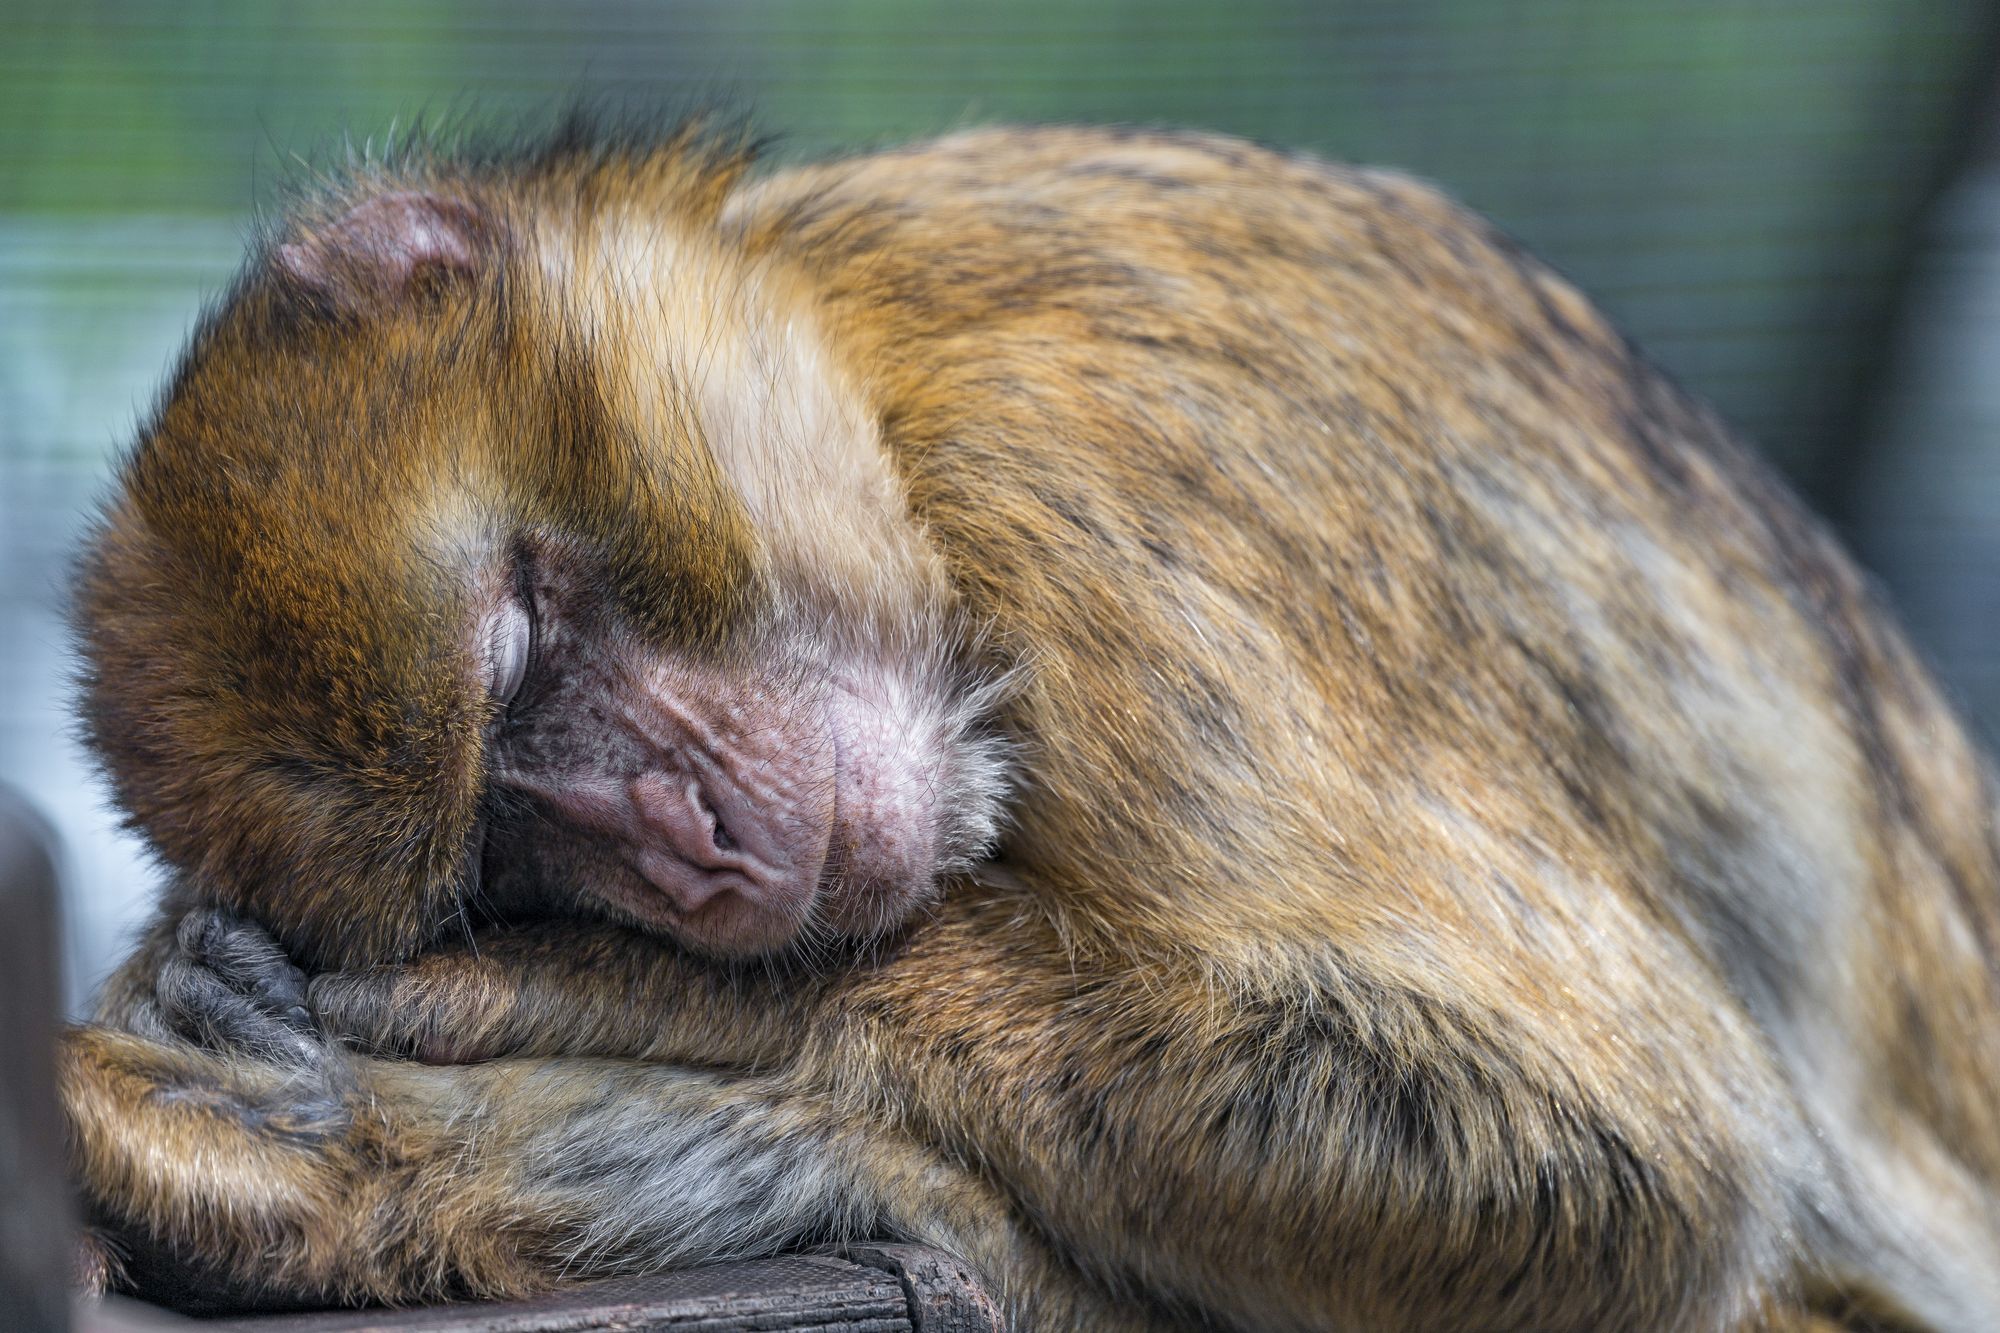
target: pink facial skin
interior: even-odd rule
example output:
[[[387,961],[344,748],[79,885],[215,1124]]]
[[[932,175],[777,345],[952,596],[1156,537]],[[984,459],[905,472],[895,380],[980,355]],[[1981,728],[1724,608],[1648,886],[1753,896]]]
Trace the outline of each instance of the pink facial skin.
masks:
[[[824,937],[872,938],[900,923],[935,895],[941,863],[977,850],[941,846],[939,802],[953,791],[954,748],[965,743],[917,683],[884,665],[814,652],[796,642],[770,665],[738,667],[697,663],[615,633],[598,617],[575,614],[577,599],[560,573],[537,569],[532,658],[493,729],[487,766],[496,809],[486,852],[484,888],[490,899],[555,908],[582,900],[617,918],[718,956],[759,956]],[[495,597],[481,636],[506,636],[520,620],[513,590]],[[511,654],[503,647],[486,654],[488,669],[506,678]]]

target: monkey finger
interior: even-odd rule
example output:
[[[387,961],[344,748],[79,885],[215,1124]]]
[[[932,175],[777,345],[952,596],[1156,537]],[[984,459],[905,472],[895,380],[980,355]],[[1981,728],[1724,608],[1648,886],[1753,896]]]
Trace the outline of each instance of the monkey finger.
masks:
[[[443,989],[425,986],[413,969],[391,968],[315,975],[308,984],[308,1008],[322,1031],[367,1054],[408,1057],[428,1064],[457,1064],[477,1062],[505,1053],[494,1046],[491,1025],[455,1011]]]
[[[208,967],[184,957],[171,957],[160,967],[155,986],[155,997],[163,1017],[180,1036],[213,1049],[239,1051],[270,1063],[316,1068],[325,1062],[322,1044],[267,1010],[254,999],[238,992]]]
[[[301,1033],[313,1032],[311,1018],[305,1007],[305,976],[267,931],[255,923],[216,909],[199,909],[184,917],[176,933],[182,949],[206,965],[226,983]]]
[[[394,969],[372,969],[368,971],[324,973],[311,978],[307,988],[307,1008],[324,1033],[370,1055],[412,1056],[420,1022],[408,1006],[398,1004],[398,971]]]

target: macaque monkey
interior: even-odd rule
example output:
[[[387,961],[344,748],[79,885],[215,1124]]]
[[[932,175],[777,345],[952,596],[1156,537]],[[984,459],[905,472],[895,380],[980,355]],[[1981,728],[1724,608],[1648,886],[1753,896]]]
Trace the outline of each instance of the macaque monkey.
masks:
[[[368,166],[285,220],[203,326],[125,466],[83,563],[77,599],[86,725],[122,805],[173,874],[162,917],[62,1059],[76,1174],[103,1235],[108,1278],[196,1299],[411,1302],[882,1234],[951,1247],[984,1272],[1022,1329],[1992,1329],[2000,1326],[2000,854],[1994,773],[1847,558],[1770,475],[1566,283],[1427,186],[1216,137],[1094,130],[983,130],[857,159],[760,174],[737,141],[695,127],[651,139],[576,129],[519,153],[416,152]]]

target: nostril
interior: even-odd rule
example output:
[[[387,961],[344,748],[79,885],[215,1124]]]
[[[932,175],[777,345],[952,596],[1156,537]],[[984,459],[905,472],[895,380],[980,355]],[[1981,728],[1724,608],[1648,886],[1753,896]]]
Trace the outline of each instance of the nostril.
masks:
[[[702,813],[707,823],[711,842],[717,851],[726,852],[734,850],[738,844],[720,818],[716,810],[704,799],[700,799]]]
[[[629,789],[635,819],[633,832],[638,842],[663,841],[682,859],[704,870],[740,869],[739,839],[723,822],[716,807],[700,783],[692,777],[649,774],[634,778]]]

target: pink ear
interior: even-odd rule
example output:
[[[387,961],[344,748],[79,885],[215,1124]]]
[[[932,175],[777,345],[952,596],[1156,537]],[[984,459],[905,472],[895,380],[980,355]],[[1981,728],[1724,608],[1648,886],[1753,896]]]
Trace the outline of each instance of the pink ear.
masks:
[[[277,248],[275,258],[279,268],[300,283],[351,305],[397,299],[423,278],[474,273],[490,229],[475,209],[465,203],[420,192],[391,192],[362,201],[333,222]]]

